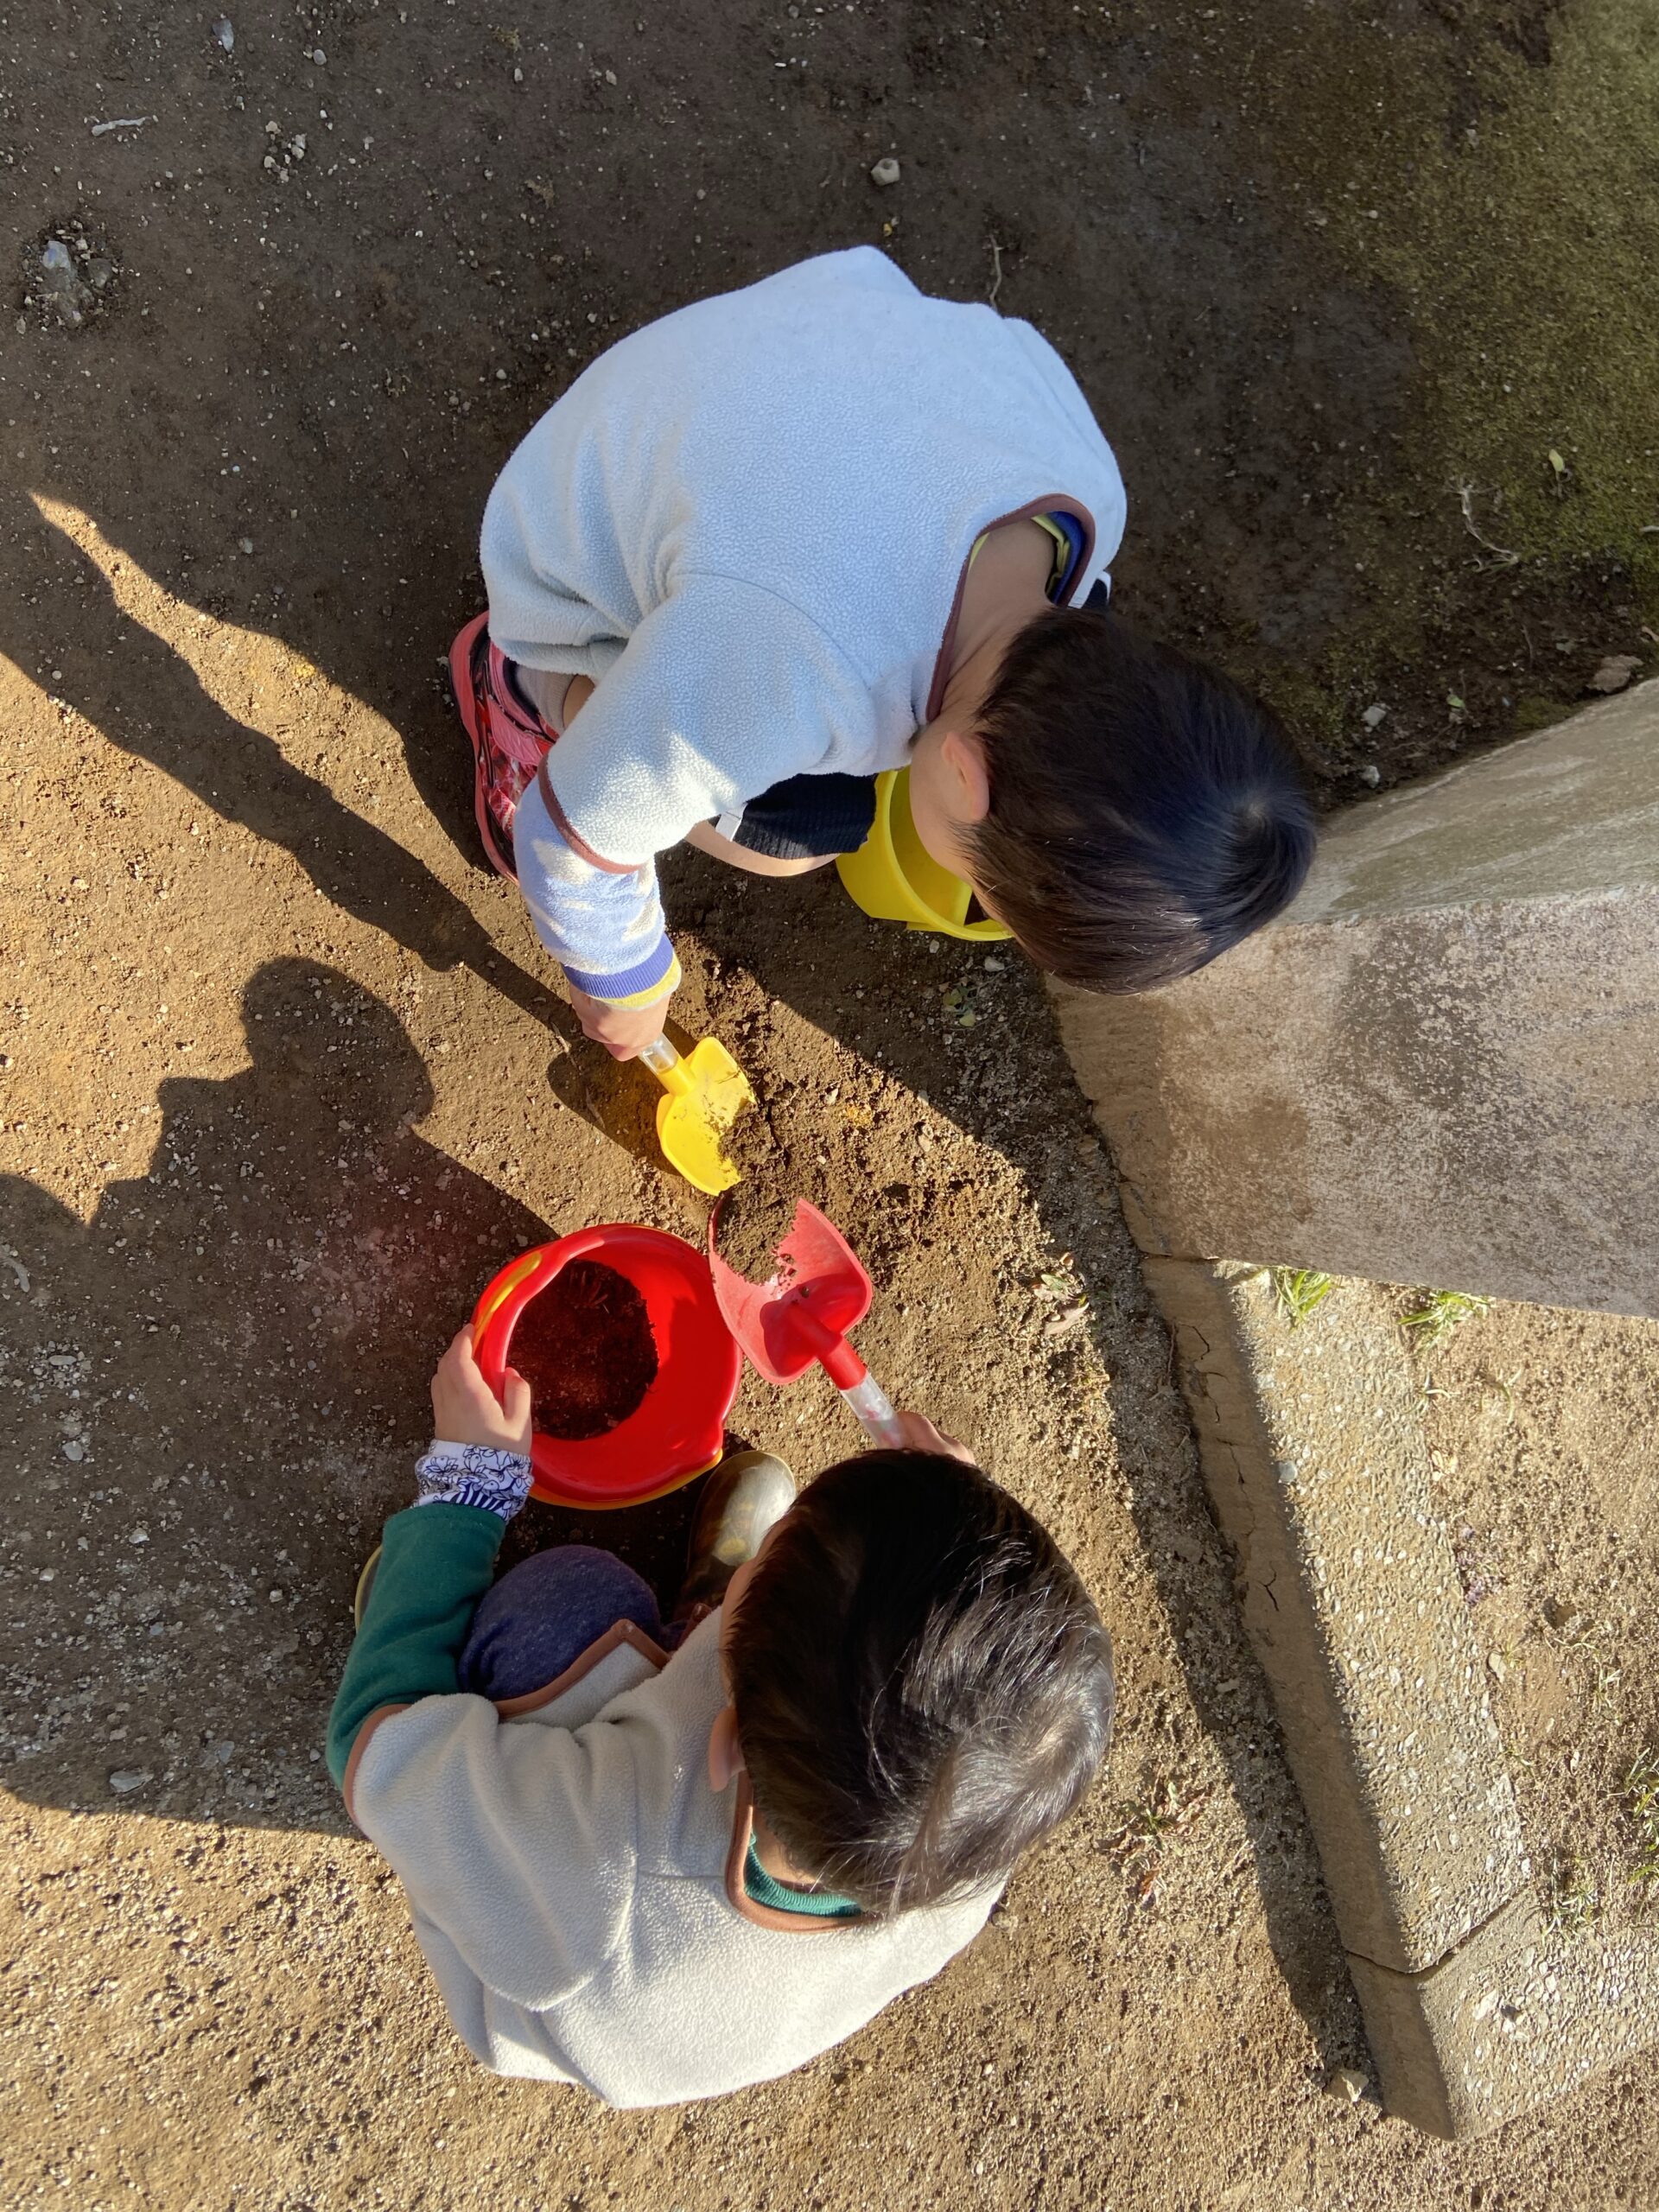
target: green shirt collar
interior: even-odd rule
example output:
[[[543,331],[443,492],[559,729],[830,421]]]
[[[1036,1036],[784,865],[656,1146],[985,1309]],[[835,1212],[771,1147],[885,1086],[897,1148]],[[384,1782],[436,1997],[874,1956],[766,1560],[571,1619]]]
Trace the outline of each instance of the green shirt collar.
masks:
[[[751,1902],[772,1910],[813,1917],[842,1920],[861,1916],[861,1908],[852,1899],[825,1890],[804,1890],[779,1882],[762,1866],[753,1840],[751,1836],[744,1869],[744,1891]]]

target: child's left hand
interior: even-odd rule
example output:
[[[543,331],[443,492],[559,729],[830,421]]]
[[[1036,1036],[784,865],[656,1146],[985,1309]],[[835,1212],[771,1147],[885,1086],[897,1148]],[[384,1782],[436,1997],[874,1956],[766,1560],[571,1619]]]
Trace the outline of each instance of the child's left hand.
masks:
[[[461,1327],[442,1358],[430,1385],[436,1440],[447,1442],[481,1446],[529,1457],[532,1424],[531,1388],[520,1375],[509,1367],[504,1374],[505,1405],[497,1400],[483,1376],[474,1356],[472,1324]]]

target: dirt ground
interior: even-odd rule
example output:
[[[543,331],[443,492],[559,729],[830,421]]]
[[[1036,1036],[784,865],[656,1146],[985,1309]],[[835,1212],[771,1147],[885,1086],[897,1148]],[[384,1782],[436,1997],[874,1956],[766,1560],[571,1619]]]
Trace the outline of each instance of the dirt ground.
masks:
[[[1502,1305],[1466,1320],[1427,1362],[1425,1420],[1443,1512],[1492,1676],[1492,1692],[1534,1861],[1556,1918],[1573,1927],[1651,1926],[1659,1899],[1659,1793],[1643,1785],[1659,1783],[1659,1681],[1648,1660],[1659,1598],[1659,1322]]]
[[[319,1758],[358,1562],[406,1487],[431,1359],[496,1263],[549,1231],[616,1217],[701,1234],[702,1205],[654,1163],[648,1084],[580,1046],[514,899],[474,858],[463,753],[438,662],[478,595],[474,536],[487,484],[514,441],[587,359],[635,322],[815,250],[874,239],[926,285],[1032,317],[1067,352],[1125,465],[1131,532],[1116,571],[1124,609],[1261,681],[1286,708],[1322,793],[1351,796],[1570,703],[1606,654],[1653,652],[1659,487],[1636,395],[1659,363],[1646,138],[1659,45],[1649,0],[1393,0],[1363,22],[1340,6],[849,6],[536,14],[451,1],[233,8],[228,52],[211,10],[38,4],[0,12],[10,320],[1,355],[0,725],[6,731],[0,1349],[14,1500],[0,1543],[9,1857],[0,1933],[0,2174],[7,2202],[167,2208],[556,2205],[664,2212],[976,2204],[1110,2212],[1641,2205],[1659,2197],[1659,2133],[1632,2067],[1484,2144],[1448,2148],[1320,2094],[1330,2068],[1368,2063],[1313,1856],[1201,1495],[1169,1357],[1039,992],[1021,964],[868,924],[827,878],[762,888],[687,855],[665,871],[690,1027],[714,1025],[764,1087],[802,1179],[870,1259],[881,1295],[860,1341],[887,1387],[962,1434],[1052,1523],[1097,1593],[1118,1641],[1123,1725],[1110,1775],[966,1956],[848,2046],[787,2082],[683,2113],[622,2116],[473,2069],[443,2025],[388,1874],[346,1825]],[[810,1383],[780,1397],[747,1382],[734,1425],[810,1470],[851,1440]],[[686,1499],[620,1532],[645,1565],[668,1572]]]

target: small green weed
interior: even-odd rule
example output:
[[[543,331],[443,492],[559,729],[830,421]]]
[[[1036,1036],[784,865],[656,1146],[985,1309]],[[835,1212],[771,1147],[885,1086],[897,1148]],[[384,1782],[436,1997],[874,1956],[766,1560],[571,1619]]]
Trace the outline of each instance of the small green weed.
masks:
[[[1501,1401],[1504,1408],[1504,1427],[1509,1427],[1514,1426],[1516,1408],[1513,1380],[1489,1374],[1483,1378],[1488,1387],[1482,1391],[1483,1404],[1487,1397],[1494,1397]]]
[[[1588,1643],[1591,1662],[1590,1694],[1592,1708],[1611,1700],[1622,1683],[1623,1671],[1621,1666]],[[1656,1808],[1656,1821],[1659,1823],[1659,1808]],[[1656,1876],[1659,1878],[1659,1868],[1656,1868]]]
[[[1571,1854],[1563,1854],[1552,1870],[1547,1906],[1547,1921],[1552,1930],[1571,1935],[1592,1928],[1601,1916],[1602,1902],[1596,1883],[1581,1859]]]
[[[1421,1383],[1415,1402],[1416,1410],[1420,1417],[1426,1415],[1436,1401],[1459,1396],[1459,1392],[1440,1383],[1433,1373],[1426,1373]]]
[[[1512,1774],[1522,1774],[1530,1780],[1536,1777],[1537,1762],[1517,1745],[1506,1740],[1504,1747],[1506,1763]]]
[[[1176,1848],[1201,1814],[1211,1793],[1202,1789],[1182,1791],[1167,1777],[1142,1799],[1119,1806],[1121,1826],[1106,1840],[1105,1849],[1115,1863],[1135,1879],[1135,1904],[1148,1908],[1155,1902],[1161,1880],[1166,1854]]]
[[[1328,1296],[1333,1285],[1329,1274],[1310,1269],[1275,1267],[1271,1271],[1272,1286],[1279,1311],[1293,1329],[1306,1321]]]
[[[1625,1804],[1636,1832],[1635,1847],[1628,1878],[1631,1883],[1651,1891],[1659,1890],[1659,1753],[1645,1751],[1637,1758],[1625,1775]]]
[[[1425,1291],[1418,1308],[1402,1316],[1401,1325],[1412,1334],[1421,1351],[1430,1356],[1443,1349],[1452,1335],[1468,1320],[1489,1312],[1492,1300],[1487,1296],[1443,1290]]]

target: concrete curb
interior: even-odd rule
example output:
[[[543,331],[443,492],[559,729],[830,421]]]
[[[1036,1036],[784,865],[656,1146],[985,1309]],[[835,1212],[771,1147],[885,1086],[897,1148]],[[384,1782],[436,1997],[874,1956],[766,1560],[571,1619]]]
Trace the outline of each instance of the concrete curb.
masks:
[[[1293,1331],[1277,1312],[1265,1268],[1147,1255],[1146,1275],[1172,1327],[1213,1509],[1237,1554],[1239,1597],[1249,1633],[1274,1691],[1292,1769],[1309,1811],[1389,2112],[1431,2133],[1453,2138],[1483,2133],[1659,2038],[1659,1940],[1565,1936],[1548,1930],[1539,1912],[1480,1652],[1446,1533],[1434,1511],[1409,1362],[1390,1311],[1375,1285],[1338,1281],[1313,1320]]]
[[[1287,913],[1182,982],[1142,994],[1100,995],[1052,985],[1070,1058],[1109,1137],[1130,1230],[1143,1250],[1192,1259],[1249,1253],[1336,1274],[1452,1288],[1549,1305],[1659,1315],[1659,1149],[1652,1141],[1653,1101],[1659,1093],[1659,678],[1417,784],[1344,810],[1325,824],[1306,884]]]

